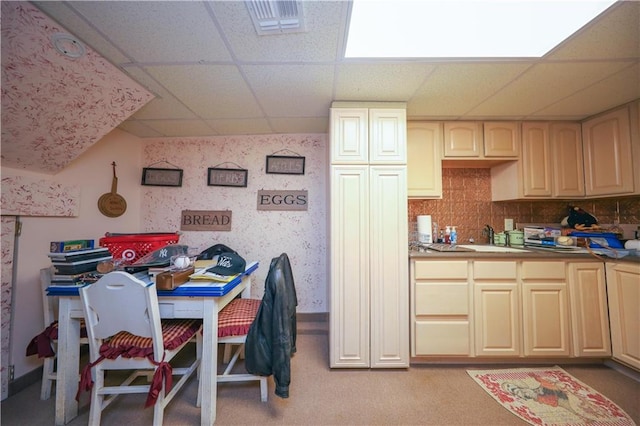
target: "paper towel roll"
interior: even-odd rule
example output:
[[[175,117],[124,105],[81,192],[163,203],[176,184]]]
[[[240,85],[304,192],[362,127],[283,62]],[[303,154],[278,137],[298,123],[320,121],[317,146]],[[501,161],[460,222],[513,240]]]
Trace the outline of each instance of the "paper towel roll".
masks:
[[[432,220],[431,215],[421,215],[417,217],[418,234],[419,242],[428,244],[433,242],[432,239]]]

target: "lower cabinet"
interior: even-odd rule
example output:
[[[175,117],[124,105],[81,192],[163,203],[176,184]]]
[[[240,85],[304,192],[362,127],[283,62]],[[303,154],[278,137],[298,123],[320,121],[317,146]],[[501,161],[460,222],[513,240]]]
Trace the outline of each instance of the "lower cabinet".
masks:
[[[611,351],[604,262],[599,261],[543,260],[433,260],[411,259],[411,357],[443,356],[521,358],[610,357]],[[617,272],[624,284],[618,286],[619,292],[624,293],[619,302],[623,304],[620,327],[624,336],[619,339],[627,364],[632,364],[630,358],[640,365],[640,344],[638,307],[640,303],[638,270],[635,277],[628,276],[629,272]],[[609,304],[616,293],[609,290]]]
[[[611,330],[612,355],[614,359],[640,371],[640,265],[628,263],[606,263],[607,289]]]
[[[414,284],[411,288],[411,298],[413,302],[411,306],[411,356],[449,355],[460,356],[469,356],[471,339],[470,332],[470,301],[468,277],[468,264],[467,260],[434,262],[430,261],[413,261],[411,265],[411,280]]]

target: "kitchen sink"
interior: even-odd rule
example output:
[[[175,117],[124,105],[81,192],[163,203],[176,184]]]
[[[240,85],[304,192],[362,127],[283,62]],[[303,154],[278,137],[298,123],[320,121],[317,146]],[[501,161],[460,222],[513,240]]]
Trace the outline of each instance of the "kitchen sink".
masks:
[[[499,246],[489,245],[479,245],[471,244],[469,245],[458,245],[458,247],[462,247],[466,249],[470,249],[477,252],[498,253],[525,253],[529,250],[519,248]]]

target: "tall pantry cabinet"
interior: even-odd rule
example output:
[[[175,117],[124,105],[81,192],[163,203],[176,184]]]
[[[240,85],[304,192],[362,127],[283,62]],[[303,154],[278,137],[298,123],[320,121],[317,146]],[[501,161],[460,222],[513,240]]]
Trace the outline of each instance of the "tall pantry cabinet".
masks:
[[[331,110],[330,149],[330,364],[332,368],[405,368],[409,366],[409,297],[407,252],[408,244],[406,142],[406,109],[403,103],[373,103],[361,104],[333,102]]]

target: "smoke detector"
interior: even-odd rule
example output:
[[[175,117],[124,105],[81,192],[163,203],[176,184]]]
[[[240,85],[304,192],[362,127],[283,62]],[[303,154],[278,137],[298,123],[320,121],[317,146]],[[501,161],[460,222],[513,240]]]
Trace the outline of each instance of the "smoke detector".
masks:
[[[305,32],[304,17],[302,5],[302,1],[290,0],[245,0],[246,4],[258,35],[266,35],[299,32]]]

